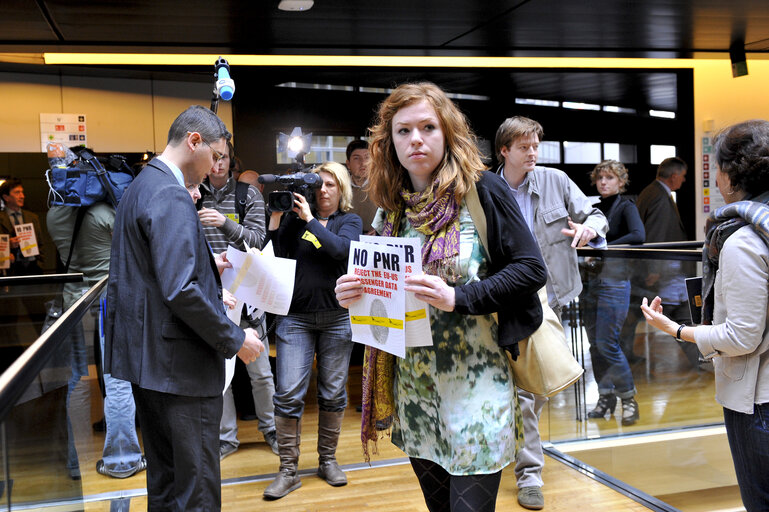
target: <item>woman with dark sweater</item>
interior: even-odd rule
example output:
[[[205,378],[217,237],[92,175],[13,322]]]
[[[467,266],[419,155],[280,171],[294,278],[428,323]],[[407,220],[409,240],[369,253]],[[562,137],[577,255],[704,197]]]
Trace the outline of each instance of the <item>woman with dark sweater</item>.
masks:
[[[636,391],[630,367],[620,345],[619,336],[626,317],[630,298],[630,284],[627,269],[622,260],[608,260],[596,259],[588,266],[589,279],[580,297],[583,307],[584,323],[590,344],[590,350],[594,376],[599,388],[599,399],[595,408],[587,414],[591,418],[600,418],[614,413],[618,396],[622,400],[622,424],[628,426],[639,420],[638,404],[634,398]],[[606,160],[597,165],[591,173],[591,182],[596,186],[601,197],[598,207],[607,218],[610,227],[606,237],[608,245],[644,243],[645,237],[644,227],[637,209],[631,201],[621,196],[628,182],[628,172],[623,164],[614,160]]]
[[[349,175],[345,167],[335,162],[326,162],[315,170],[322,180],[322,187],[315,192],[316,207],[312,210],[305,196],[295,193],[293,213],[271,212],[266,241],[272,240],[276,256],[295,259],[297,263],[293,294],[288,316],[279,318],[276,330],[276,353],[277,383],[274,398],[276,430],[280,462],[277,478],[263,491],[266,499],[279,499],[302,485],[297,473],[302,415],[314,359],[317,358],[319,476],[333,486],[345,485],[348,480],[336,462],[335,454],[347,401],[346,386],[352,345],[350,321],[346,310],[336,301],[334,289],[336,279],[346,271],[350,242],[358,239],[362,231],[362,221],[358,215],[350,213],[352,193]]]

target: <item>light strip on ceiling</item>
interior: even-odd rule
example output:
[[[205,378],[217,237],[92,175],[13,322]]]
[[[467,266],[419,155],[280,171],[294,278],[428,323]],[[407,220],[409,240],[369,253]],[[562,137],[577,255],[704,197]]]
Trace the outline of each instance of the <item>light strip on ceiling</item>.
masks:
[[[591,68],[616,69],[639,68],[690,68],[694,66],[694,61],[689,59],[622,58],[520,57],[471,57],[449,56],[355,56],[333,55],[223,55],[231,65],[241,66],[310,67],[417,67],[444,68]],[[45,64],[113,65],[208,66],[218,58],[219,54],[148,54],[94,53],[43,53]]]

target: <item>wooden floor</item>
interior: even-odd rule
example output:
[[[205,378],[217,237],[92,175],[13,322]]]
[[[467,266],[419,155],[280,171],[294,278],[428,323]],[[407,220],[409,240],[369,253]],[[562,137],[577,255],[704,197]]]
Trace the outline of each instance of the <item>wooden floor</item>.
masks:
[[[317,407],[309,403],[303,421],[300,465],[303,487],[278,501],[264,501],[260,496],[278,469],[278,459],[265,444],[255,421],[239,422],[241,446],[238,451],[224,460],[221,465],[223,510],[308,511],[356,511],[363,510],[426,511],[418,484],[402,453],[385,438],[379,444],[380,452],[372,457],[372,466],[364,465],[359,439],[360,417],[352,405],[347,410],[337,456],[347,473],[349,485],[333,489],[316,476]],[[648,336],[642,332],[637,336],[636,351],[643,354],[647,341],[651,349],[649,370],[644,363],[633,366],[642,420],[630,427],[621,426],[619,409],[611,419],[576,420],[575,395],[570,389],[554,397],[543,414],[540,427],[543,440],[555,443],[568,440],[621,436],[643,431],[722,422],[721,408],[714,401],[713,376],[710,372],[691,370],[682,354],[670,337]],[[87,511],[146,510],[145,473],[123,480],[101,476],[94,471],[103,443],[103,433],[94,432],[90,424],[101,417],[101,401],[93,372],[79,384],[71,404],[72,418],[82,475],[81,483]],[[556,460],[547,457],[544,473],[546,510],[555,512],[580,510],[623,511],[647,510],[642,505]],[[46,487],[31,462],[11,466],[15,496],[37,501],[46,496]],[[703,493],[684,493],[666,495],[677,508],[686,511],[741,510],[738,499],[715,500]],[[515,479],[510,467],[503,474],[497,510],[524,510],[517,505]],[[589,368],[586,377],[587,407],[591,408],[597,399],[597,390]],[[350,378],[351,404],[358,403],[354,392],[360,381],[359,374],[353,371]],[[82,506],[71,508],[39,507],[39,510],[79,510]],[[313,387],[307,396],[315,396]]]

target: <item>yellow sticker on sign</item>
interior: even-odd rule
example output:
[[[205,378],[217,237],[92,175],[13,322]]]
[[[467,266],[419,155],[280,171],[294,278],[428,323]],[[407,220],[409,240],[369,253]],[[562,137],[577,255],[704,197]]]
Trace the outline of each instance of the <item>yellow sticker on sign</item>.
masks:
[[[425,309],[421,309],[419,310],[413,311],[409,311],[405,313],[405,317],[407,322],[410,321],[418,320],[426,318],[426,313]]]
[[[321,248],[321,244],[319,241],[315,236],[315,235],[308,231],[305,231],[301,238],[304,240],[311,242],[315,247],[317,249]]]
[[[398,329],[403,329],[404,322],[398,319],[394,319],[382,317],[368,316],[359,316],[351,316],[351,323],[355,324],[380,326]]]

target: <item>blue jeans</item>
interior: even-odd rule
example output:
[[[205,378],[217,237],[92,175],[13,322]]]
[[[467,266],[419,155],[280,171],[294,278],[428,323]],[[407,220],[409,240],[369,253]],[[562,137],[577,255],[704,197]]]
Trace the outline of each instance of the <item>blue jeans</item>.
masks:
[[[291,313],[287,316],[279,318],[276,330],[276,362],[277,384],[274,398],[275,414],[286,418],[301,418],[304,408],[304,400],[309,384],[314,358],[317,354],[317,397],[319,409],[324,411],[335,412],[343,411],[347,404],[346,385],[352,348],[350,320],[347,311],[332,310],[310,313]]]
[[[742,500],[747,512],[769,511],[769,448],[769,403],[754,404],[754,414],[745,414],[724,408],[724,417],[727,434]]]
[[[276,392],[269,360],[269,346],[268,339],[262,339],[265,349],[262,355],[252,362],[245,366],[250,379],[253,400],[255,411],[258,421],[258,430],[264,434],[275,430],[273,395]],[[223,398],[223,412],[220,427],[220,444],[227,443],[238,448],[240,443],[238,439],[237,415],[231,384],[225,392]]]
[[[113,378],[110,374],[104,373],[105,390],[104,407],[104,414],[106,426],[106,432],[102,458],[106,469],[108,473],[117,475],[134,472],[141,460],[142,454],[135,426],[135,418],[136,410],[131,383],[120,379]],[[102,357],[104,353],[104,334],[102,313],[100,314],[98,325]],[[103,307],[100,312],[104,311]]]
[[[620,346],[620,333],[626,317],[630,298],[630,280],[603,277],[599,276],[590,279],[581,296],[583,303],[584,324],[590,344],[590,350],[593,369],[600,394],[615,394],[623,399],[632,398],[636,393],[632,373],[626,358]]]

